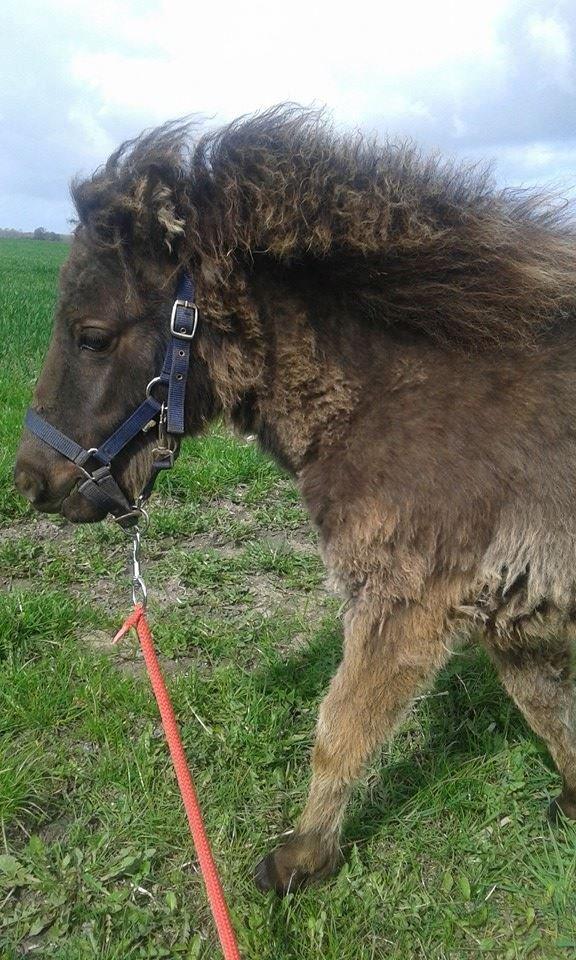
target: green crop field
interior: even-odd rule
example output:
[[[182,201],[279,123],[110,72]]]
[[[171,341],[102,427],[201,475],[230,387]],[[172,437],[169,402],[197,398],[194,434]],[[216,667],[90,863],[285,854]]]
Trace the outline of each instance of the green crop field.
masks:
[[[155,497],[145,548],[150,614],[245,960],[458,960],[462,958],[572,958],[576,956],[576,830],[570,824],[553,832],[545,820],[545,807],[560,785],[550,760],[501,691],[487,661],[472,647],[454,658],[430,694],[419,699],[397,738],[370,766],[348,812],[343,843],[346,863],[337,879],[283,899],[258,894],[251,882],[252,866],[297,816],[307,791],[309,754],[318,704],[340,655],[339,601],[326,591],[313,537],[293,486],[250,442],[239,442],[217,424],[207,437],[188,442],[174,472]],[[114,648],[110,639],[129,609],[125,538],[112,524],[76,529],[60,520],[35,516],[12,490],[11,473],[20,425],[47,340],[64,244],[0,240],[0,901],[0,959],[34,956],[61,960],[159,958],[214,960],[220,956],[153,700],[133,638]]]

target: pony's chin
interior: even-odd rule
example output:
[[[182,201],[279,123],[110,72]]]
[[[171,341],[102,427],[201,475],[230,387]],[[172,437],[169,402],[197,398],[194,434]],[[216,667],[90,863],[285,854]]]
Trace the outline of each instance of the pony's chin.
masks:
[[[76,490],[73,490],[62,502],[60,509],[61,515],[74,524],[95,523],[102,521],[107,516],[107,512],[94,504]]]

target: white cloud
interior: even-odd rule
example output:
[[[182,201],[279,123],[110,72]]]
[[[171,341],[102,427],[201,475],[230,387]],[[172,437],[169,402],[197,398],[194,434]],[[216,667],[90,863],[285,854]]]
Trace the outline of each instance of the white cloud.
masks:
[[[328,105],[338,122],[413,137],[458,155],[485,153],[502,157],[502,169],[514,177],[551,173],[559,159],[558,141],[576,142],[572,93],[576,74],[572,52],[576,26],[576,9],[570,0],[459,0],[358,1],[350,8],[339,7],[331,0],[294,0],[285,6],[257,0],[242,4],[228,0],[201,5],[184,0],[100,0],[96,5],[77,0],[6,0],[0,10],[0,82],[4,93],[0,107],[0,224],[36,226],[39,212],[53,217],[45,226],[63,228],[67,210],[66,180],[79,169],[85,173],[103,161],[115,144],[143,128],[173,117],[197,112],[218,122],[284,100]]]
[[[215,5],[202,8],[174,0],[161,0],[147,15],[127,15],[122,26],[134,47],[141,43],[145,55],[129,55],[122,49],[78,49],[71,63],[73,78],[95,90],[111,110],[140,112],[143,104],[158,119],[196,109],[229,117],[284,99],[330,103],[344,121],[358,120],[362,112],[374,107],[380,88],[392,84],[395,88],[415,77],[435,72],[449,80],[451,70],[485,63],[494,71],[503,56],[497,26],[510,3],[488,0],[481,6],[438,0],[433,4],[420,0],[398,3],[357,2],[352,13],[331,3],[296,0],[284,8],[265,3]],[[107,28],[107,20],[100,11],[99,27]],[[394,97],[410,100],[399,91]]]
[[[571,46],[567,30],[558,20],[551,16],[539,16],[533,15],[528,22],[528,32],[550,59],[564,63],[569,60],[571,53]]]
[[[573,52],[568,27],[553,16],[542,16],[534,15],[528,19],[527,29],[530,39],[538,52],[541,60],[542,67],[553,74],[557,81],[574,91],[573,64]]]

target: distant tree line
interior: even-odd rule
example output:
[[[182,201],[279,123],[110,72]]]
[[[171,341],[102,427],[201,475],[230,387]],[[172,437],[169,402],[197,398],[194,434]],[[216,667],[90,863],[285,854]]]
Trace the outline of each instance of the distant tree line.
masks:
[[[12,228],[0,228],[0,238],[24,238],[51,241],[68,241],[71,237],[66,234],[63,235],[55,232],[46,230],[44,227],[38,227],[32,232],[23,231]]]
[[[34,230],[33,237],[35,239],[53,241],[57,241],[61,240],[60,234],[51,231],[47,231],[44,227],[39,227]]]

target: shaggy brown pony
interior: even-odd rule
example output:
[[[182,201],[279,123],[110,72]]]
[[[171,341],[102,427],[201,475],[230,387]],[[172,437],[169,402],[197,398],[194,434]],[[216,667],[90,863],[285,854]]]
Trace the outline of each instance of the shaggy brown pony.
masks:
[[[52,423],[88,447],[96,444],[134,408],[162,359],[176,275],[184,266],[196,275],[201,318],[187,400],[187,433],[195,433],[221,411],[239,431],[250,431],[294,477],[319,535],[322,554],[333,580],[348,599],[343,660],[320,710],[309,799],[292,837],[257,865],[257,883],[281,891],[331,872],[339,861],[339,832],[349,791],[372,751],[392,734],[414,698],[445,663],[466,623],[476,625],[506,687],[533,729],[545,740],[565,783],[553,809],[576,819],[576,719],[568,637],[576,606],[576,327],[576,249],[574,231],[562,210],[539,197],[496,190],[484,173],[423,158],[412,146],[372,143],[359,136],[337,136],[322,117],[283,106],[195,140],[186,125],[168,125],[122,146],[94,176],[72,188],[80,220],[63,274],[53,342],[35,394],[35,405]],[[19,487],[40,509],[59,510],[75,521],[101,517],[76,491],[77,469],[26,433],[15,472]],[[143,435],[119,466],[118,479],[130,498],[137,493],[150,467],[152,442]]]

